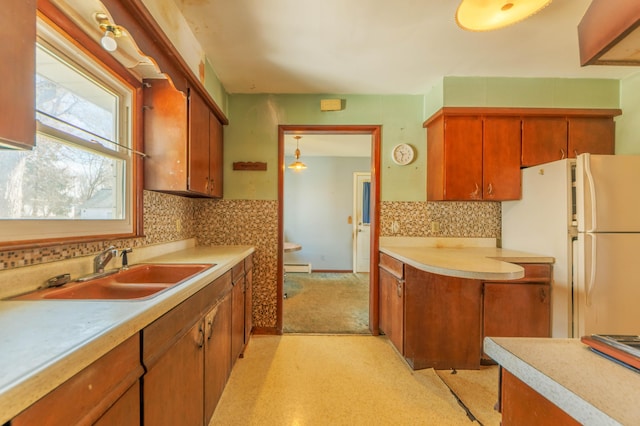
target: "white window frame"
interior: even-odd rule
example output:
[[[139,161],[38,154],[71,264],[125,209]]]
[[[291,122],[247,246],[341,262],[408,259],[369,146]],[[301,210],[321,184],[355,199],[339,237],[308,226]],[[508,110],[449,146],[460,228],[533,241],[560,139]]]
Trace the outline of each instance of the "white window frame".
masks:
[[[136,190],[133,174],[132,141],[132,108],[135,89],[121,80],[101,64],[67,40],[63,35],[38,18],[37,30],[39,44],[52,51],[118,95],[118,128],[117,143],[125,147],[113,151],[103,148],[92,146],[93,149],[125,161],[125,178],[122,180],[125,204],[122,219],[85,219],[81,220],[67,219],[12,219],[0,220],[0,243],[60,239],[84,239],[94,236],[104,239],[110,236],[133,236],[135,229],[134,207]],[[51,128],[38,122],[36,132],[53,136],[58,139],[66,133]],[[73,144],[90,146],[90,143],[78,143],[80,139],[64,138]]]

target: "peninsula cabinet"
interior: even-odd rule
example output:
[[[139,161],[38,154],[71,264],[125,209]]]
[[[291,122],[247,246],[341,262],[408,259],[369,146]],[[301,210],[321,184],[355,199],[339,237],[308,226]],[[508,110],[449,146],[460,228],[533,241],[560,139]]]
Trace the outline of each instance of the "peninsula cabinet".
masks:
[[[551,325],[550,317],[551,309],[551,290],[552,264],[518,264],[525,269],[525,276],[521,279],[505,281],[487,282],[483,283],[483,337],[550,337]],[[483,353],[483,363],[491,359]]]
[[[146,372],[142,378],[143,392],[143,420],[145,425],[206,425],[222,392],[232,366],[230,340],[230,307],[231,273],[228,272],[142,330],[142,359]]]
[[[380,253],[379,260],[379,328],[389,339],[402,355],[404,351],[404,267],[403,263],[383,253]]]
[[[10,422],[11,426],[32,425],[58,425],[62,426],[79,424],[90,425],[136,425],[140,423],[140,391],[139,378],[144,374],[140,361],[140,336],[136,334],[100,358],[21,413]]]
[[[487,117],[480,115],[449,115],[445,113],[434,117],[425,124],[427,128],[427,199],[431,201],[493,200],[498,201],[519,199],[521,194],[520,179],[520,117]]]
[[[144,115],[145,147],[145,189],[194,197],[222,197],[222,142],[223,136],[222,125],[197,91],[189,88],[187,94],[175,89],[169,80],[154,79],[145,81],[145,108]]]
[[[0,148],[30,149],[35,145],[36,125],[34,113],[35,97],[35,84],[34,80],[35,70],[36,18],[36,0],[22,0],[6,4],[0,16],[0,33],[3,41],[0,45],[0,55],[3,65],[0,69],[0,103],[5,106],[0,117]]]
[[[493,362],[482,351],[482,341],[485,336],[496,337],[550,337],[550,300],[551,264],[518,264],[526,270],[523,278],[514,280],[487,282],[481,280],[440,275],[418,269],[384,253],[379,253],[379,327],[413,369],[433,368],[438,369],[478,369],[483,362]]]

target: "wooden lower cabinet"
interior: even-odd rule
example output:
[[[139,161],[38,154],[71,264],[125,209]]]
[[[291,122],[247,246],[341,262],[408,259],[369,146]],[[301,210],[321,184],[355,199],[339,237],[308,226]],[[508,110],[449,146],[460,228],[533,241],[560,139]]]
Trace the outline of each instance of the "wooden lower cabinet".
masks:
[[[140,391],[139,380],[144,371],[140,363],[140,336],[136,334],[103,356],[28,408],[11,421],[11,426],[32,425],[58,425],[62,426],[78,424],[91,425],[136,425],[140,423]]]
[[[571,426],[580,424],[557,406],[530,387],[505,369],[501,369],[501,373],[500,410],[502,414],[501,426]]]
[[[240,357],[243,352],[245,335],[244,329],[245,315],[245,279],[244,266],[242,263],[239,267],[234,267],[232,272],[233,282],[233,287],[231,293],[232,306],[231,323],[231,355],[234,360]]]
[[[143,424],[148,425],[207,425],[213,413],[226,383],[233,365],[231,342],[232,306],[232,291],[231,272],[228,272],[148,326],[143,331],[143,363],[148,372],[143,376]]]
[[[379,279],[379,299],[380,307],[379,328],[389,339],[400,353],[404,354],[404,290],[403,267],[402,263],[388,256],[380,254]]]
[[[204,367],[204,393],[205,425],[212,416],[222,394],[230,374],[232,366],[231,351],[231,294],[227,293],[205,316],[205,329],[206,333]]]
[[[438,369],[479,369],[481,362],[493,362],[482,352],[482,341],[485,336],[500,337],[550,337],[550,288],[552,268],[550,264],[518,264],[525,269],[525,277],[515,280],[492,282],[440,275],[417,269],[381,252],[379,259],[379,329],[385,334],[413,369],[433,368]]]
[[[245,294],[244,301],[245,299],[244,308],[244,346],[248,344],[253,328],[252,314],[253,284],[253,255],[249,255],[245,260]]]
[[[481,354],[479,343],[481,328],[481,281],[440,275],[427,272],[405,265],[404,357],[413,369],[433,368],[440,369],[479,369]]]

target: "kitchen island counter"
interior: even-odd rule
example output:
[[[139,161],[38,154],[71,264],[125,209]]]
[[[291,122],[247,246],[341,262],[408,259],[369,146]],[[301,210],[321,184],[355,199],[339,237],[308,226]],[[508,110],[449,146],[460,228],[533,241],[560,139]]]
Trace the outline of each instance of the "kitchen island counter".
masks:
[[[3,349],[0,355],[0,424],[3,424],[83,369],[222,275],[255,250],[250,246],[223,246],[209,247],[204,246],[189,248],[144,260],[145,263],[214,263],[214,267],[210,268],[180,284],[153,297],[136,300],[116,300],[94,301],[70,300],[0,301],[0,341]]]
[[[495,239],[489,238],[402,238],[386,237],[380,239],[380,251],[420,270],[446,276],[484,280],[505,280],[518,279],[524,277],[524,268],[513,263],[554,263],[553,257],[500,248],[495,248]]]
[[[484,341],[484,350],[504,369],[580,423],[586,425],[595,424],[599,425],[640,424],[640,407],[637,403],[640,390],[640,374],[594,353],[577,339],[494,338],[488,337]]]

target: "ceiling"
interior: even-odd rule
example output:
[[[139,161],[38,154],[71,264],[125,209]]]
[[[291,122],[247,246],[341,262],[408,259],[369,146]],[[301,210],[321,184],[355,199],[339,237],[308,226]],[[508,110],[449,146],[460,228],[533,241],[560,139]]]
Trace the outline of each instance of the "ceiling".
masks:
[[[228,93],[415,94],[425,94],[445,76],[569,77],[580,78],[623,78],[638,71],[633,67],[593,66],[580,67],[577,33],[577,26],[592,0],[556,0],[537,14],[515,25],[492,32],[467,32],[456,26],[454,16],[460,0],[268,0],[174,0],[192,29]]]

